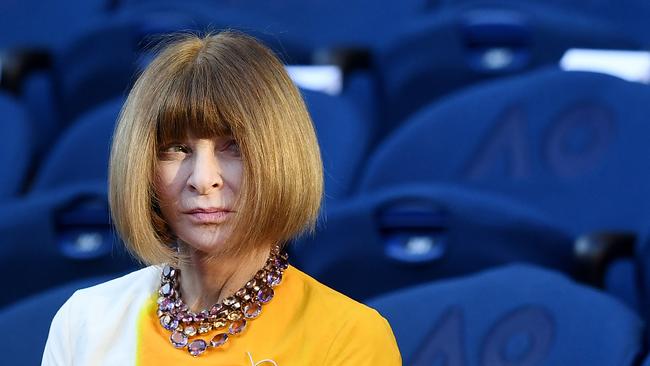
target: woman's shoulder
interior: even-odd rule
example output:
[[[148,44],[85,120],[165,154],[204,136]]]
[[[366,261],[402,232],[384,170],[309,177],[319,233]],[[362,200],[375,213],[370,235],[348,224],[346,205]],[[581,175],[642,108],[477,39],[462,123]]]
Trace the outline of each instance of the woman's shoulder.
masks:
[[[98,284],[93,286],[77,290],[73,295],[74,298],[86,301],[108,298],[114,300],[118,298],[135,294],[148,293],[155,290],[160,273],[160,267],[156,266],[150,266],[129,273],[119,277]]]
[[[383,318],[376,310],[345,295],[323,284],[309,275],[290,265],[290,270],[295,278],[301,283],[303,300],[307,303],[309,307],[316,308],[319,312],[324,311],[328,314],[334,315],[343,319],[353,319],[356,321],[376,322],[383,323]]]
[[[296,283],[301,283],[304,315],[316,322],[331,333],[332,339],[326,353],[327,364],[345,364],[394,366],[401,365],[401,359],[398,347],[390,325],[385,318],[374,309],[351,298],[321,283],[315,279],[294,267],[289,268]]]
[[[121,347],[122,351],[133,346],[127,343],[134,339],[132,327],[124,327],[125,323],[135,324],[138,312],[142,305],[155,292],[161,268],[152,266],[135,271],[120,277],[90,287],[77,290],[63,305],[57,312],[52,321],[43,357],[43,365],[54,365],[73,364],[73,359],[82,364],[86,364],[85,360],[93,359],[95,353],[106,352],[106,345],[110,344],[114,350]],[[97,338],[95,334],[103,334],[103,338]],[[119,357],[117,353],[111,357]]]
[[[92,317],[97,313],[103,313],[109,309],[114,311],[132,305],[134,301],[143,300],[155,292],[160,274],[160,267],[156,266],[150,266],[132,272],[117,278],[106,281],[90,287],[80,289],[74,292],[72,296],[67,300],[66,306],[73,308],[82,308],[85,310],[76,314],[80,316],[87,315]]]

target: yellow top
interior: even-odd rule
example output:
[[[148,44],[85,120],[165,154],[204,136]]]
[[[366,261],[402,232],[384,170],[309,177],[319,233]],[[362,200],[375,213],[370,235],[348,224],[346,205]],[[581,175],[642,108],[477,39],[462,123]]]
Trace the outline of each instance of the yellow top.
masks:
[[[275,288],[275,296],[268,304],[264,305],[260,317],[249,321],[243,333],[232,337],[219,349],[210,348],[199,357],[193,357],[184,349],[174,349],[169,340],[170,332],[162,328],[156,314],[157,305],[155,295],[149,299],[140,313],[138,324],[137,365],[163,365],[284,366],[332,366],[343,365],[366,366],[401,366],[401,357],[392,331],[387,321],[374,310],[347,297],[325,286],[291,265],[285,272],[281,284]],[[200,337],[208,342],[218,331]]]

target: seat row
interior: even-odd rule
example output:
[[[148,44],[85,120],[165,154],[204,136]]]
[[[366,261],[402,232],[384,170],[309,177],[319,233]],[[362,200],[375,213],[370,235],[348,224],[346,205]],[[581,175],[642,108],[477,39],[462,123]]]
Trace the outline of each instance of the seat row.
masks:
[[[346,76],[344,93],[375,127],[374,132],[377,139],[385,137],[421,108],[453,92],[482,81],[528,72],[542,66],[556,64],[565,51],[571,48],[644,49],[648,43],[621,32],[618,24],[610,24],[610,18],[534,1],[524,2],[487,2],[465,1],[450,2],[434,12],[418,0],[407,9],[398,10],[388,4],[379,11],[368,12],[361,4],[332,4],[331,13],[340,6],[339,16],[327,18],[321,9],[295,4],[301,16],[288,19],[291,9],[274,9],[262,7],[255,11],[202,1],[178,2],[170,1],[155,2],[145,1],[127,2],[100,16],[86,18],[67,41],[51,45],[25,39],[15,44],[0,40],[1,87],[15,95],[26,110],[28,128],[34,132],[32,142],[37,159],[47,152],[59,134],[84,114],[104,103],[124,95],[137,75],[151,58],[152,47],[166,34],[173,31],[239,29],[259,37],[289,64],[335,64],[342,68]],[[356,6],[361,14],[366,11],[363,22],[354,21]],[[24,35],[28,32],[8,32],[3,35]],[[354,79],[366,79],[360,89]],[[310,21],[309,14],[319,17],[322,21]]]
[[[530,261],[584,278],[619,294],[630,304],[638,303],[636,287],[643,288],[633,273],[643,269],[634,258],[645,258],[638,240],[648,228],[650,176],[643,164],[649,152],[644,137],[648,135],[644,109],[650,93],[647,86],[597,74],[550,69],[476,87],[425,109],[373,149],[362,119],[354,117],[354,109],[341,98],[305,91],[305,96],[315,122],[325,166],[325,225],[304,249],[303,259],[316,272],[331,270],[340,256],[372,254],[381,263],[422,263],[426,271],[413,270],[413,276],[386,278],[387,286],[359,296],[374,294],[418,281],[454,276],[517,260]],[[30,256],[16,256],[17,251],[30,252],[41,246],[53,251],[44,262],[70,257],[62,248],[71,246],[91,257],[106,255],[106,247],[95,243],[104,236],[84,235],[99,229],[110,232],[105,190],[111,133],[122,101],[118,99],[92,112],[66,132],[43,163],[25,197],[8,199],[0,207],[0,237],[3,243],[5,269],[29,265]],[[63,265],[60,279],[49,277],[52,282],[21,286],[8,294],[2,304],[68,279]],[[357,292],[351,281],[340,285]],[[356,220],[354,233],[345,225]],[[69,275],[74,276],[74,261],[70,262]],[[348,243],[331,248],[331,241]],[[481,240],[493,243],[482,247]],[[348,261],[349,271],[356,266]],[[577,268],[586,263],[587,270]]]

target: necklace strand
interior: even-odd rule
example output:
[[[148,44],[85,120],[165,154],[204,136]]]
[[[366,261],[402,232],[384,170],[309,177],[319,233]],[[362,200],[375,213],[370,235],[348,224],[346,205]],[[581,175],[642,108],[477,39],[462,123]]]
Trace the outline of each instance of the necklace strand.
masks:
[[[180,270],[169,265],[163,267],[159,292],[157,315],[163,328],[171,332],[170,342],[175,348],[187,350],[192,356],[197,357],[203,354],[206,350],[223,346],[231,336],[239,335],[246,329],[247,323],[260,315],[263,305],[271,301],[274,295],[273,288],[281,284],[283,273],[288,267],[288,254],[282,251],[279,246],[274,246],[264,266],[244,286],[222,301],[197,313],[191,311],[181,298],[179,278]],[[213,331],[220,331],[208,341],[198,337]]]

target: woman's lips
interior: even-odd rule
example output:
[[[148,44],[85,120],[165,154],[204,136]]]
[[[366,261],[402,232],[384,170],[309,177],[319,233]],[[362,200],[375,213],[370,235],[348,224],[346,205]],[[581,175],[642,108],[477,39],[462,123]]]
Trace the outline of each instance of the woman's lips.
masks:
[[[191,219],[191,220],[197,223],[203,224],[207,224],[211,223],[216,224],[224,222],[231,214],[231,211],[193,211],[186,213]]]

